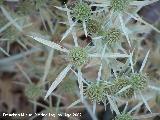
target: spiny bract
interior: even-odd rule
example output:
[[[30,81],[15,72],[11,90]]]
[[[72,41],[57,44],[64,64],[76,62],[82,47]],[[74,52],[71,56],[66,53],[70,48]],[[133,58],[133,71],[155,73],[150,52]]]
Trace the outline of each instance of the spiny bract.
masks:
[[[41,96],[43,95],[43,93],[42,88],[38,85],[32,84],[30,84],[26,86],[25,91],[25,95],[30,99],[36,100],[37,99]]]
[[[110,28],[109,31],[108,29],[105,35],[104,42],[107,44],[111,44],[116,42],[120,40],[121,38],[121,31],[118,29],[114,28]]]
[[[113,120],[133,120],[133,118],[131,117],[132,116],[126,113],[123,113],[119,115]]]
[[[133,89],[136,90],[144,90],[148,85],[148,79],[147,75],[139,73],[134,73],[136,74],[132,74],[130,78],[130,84],[131,84]]]
[[[75,17],[76,20],[81,20],[79,21],[88,20],[90,18],[91,14],[91,9],[89,5],[86,3],[80,2],[76,4],[71,13],[72,13],[72,16]]]
[[[76,66],[76,67],[80,67],[84,65],[87,61],[88,60],[88,56],[87,52],[84,48],[78,47],[76,47],[72,49],[69,51],[69,56],[70,62]]]
[[[128,6],[130,1],[131,0],[111,0],[111,9],[112,7],[113,11],[118,12],[124,11]]]

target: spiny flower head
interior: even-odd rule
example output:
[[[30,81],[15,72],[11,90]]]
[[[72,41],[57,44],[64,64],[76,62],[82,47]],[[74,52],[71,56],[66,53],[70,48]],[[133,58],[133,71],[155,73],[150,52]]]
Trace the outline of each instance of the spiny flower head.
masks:
[[[87,27],[88,33],[93,34],[99,34],[97,33],[101,32],[101,26],[100,22],[95,19],[91,18],[93,19],[89,19],[87,22]]]
[[[77,20],[80,20],[81,21],[89,19],[91,15],[91,8],[90,7],[87,3],[81,2],[77,3],[76,3],[71,13],[73,17]]]
[[[132,116],[126,113],[123,113],[119,115],[113,120],[133,120]]]
[[[119,29],[113,28],[109,28],[111,29],[107,30],[106,34],[105,32],[105,36],[104,40],[106,44],[111,44],[116,42],[120,40],[121,38],[121,31]]]
[[[118,12],[124,11],[127,7],[129,4],[129,2],[132,0],[111,0],[111,9],[112,7],[113,11]]]
[[[114,88],[112,88],[114,92],[114,94],[115,94],[121,90],[123,88],[128,86],[129,84],[130,86],[129,80],[125,78],[121,77],[123,78],[117,78],[119,79],[115,80],[113,84],[115,85],[111,86]],[[134,94],[134,89],[130,87],[131,88],[129,88],[118,94],[118,96],[122,97],[123,98],[131,98]]]
[[[43,95],[43,93],[42,88],[38,85],[32,84],[30,84],[26,86],[25,91],[25,95],[30,99],[36,100],[37,99],[41,96]]]
[[[84,89],[84,96],[85,94],[88,98],[89,99],[92,101],[101,102],[101,101],[105,101],[106,100],[106,96],[105,91],[106,85],[100,82],[98,83],[92,83],[88,86],[86,87],[88,88]]]
[[[88,55],[86,50],[84,49],[86,48],[77,47],[75,47],[69,51],[69,56],[70,62],[76,66],[76,67],[80,67],[84,65],[87,61],[88,59]]]
[[[136,74],[132,74],[130,78],[130,84],[131,84],[133,89],[136,90],[144,90],[148,85],[148,79],[147,75],[139,73],[134,73]]]

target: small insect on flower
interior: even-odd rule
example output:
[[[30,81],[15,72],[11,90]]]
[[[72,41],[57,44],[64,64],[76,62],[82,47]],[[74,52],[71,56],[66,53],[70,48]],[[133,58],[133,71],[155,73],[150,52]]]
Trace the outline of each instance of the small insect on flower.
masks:
[[[121,36],[121,31],[119,29],[113,28],[109,28],[111,29],[107,30],[106,34],[105,32],[105,36],[104,40],[106,44],[112,44],[120,40],[122,35]]]
[[[81,67],[86,63],[88,59],[88,55],[86,50],[84,49],[86,48],[77,47],[75,47],[69,51],[69,58],[70,62],[76,66],[77,67]]]
[[[73,17],[77,20],[83,21],[84,20],[88,20],[91,16],[91,10],[90,6],[86,3],[82,2],[79,2],[75,4],[75,7],[74,5],[72,12],[71,10],[72,17]]]
[[[139,91],[146,89],[148,85],[148,80],[149,80],[146,74],[139,73],[135,73],[131,75],[130,80],[130,84],[131,84],[133,89],[136,91],[137,90],[141,90]]]
[[[112,8],[114,12],[121,12],[125,10],[129,4],[130,0],[111,0],[111,8]]]
[[[114,119],[112,120],[133,120],[132,116],[127,113],[123,113],[119,115]]]
[[[133,97],[134,93],[134,89],[132,88],[131,87],[119,93],[117,92],[119,92],[121,90],[126,87],[130,85],[129,80],[125,78],[120,78],[116,80],[115,80],[112,87],[114,88],[112,88],[114,93],[114,94],[118,93],[119,94],[117,94],[119,97],[126,98],[127,99],[128,97],[128,99],[131,98]]]
[[[41,96],[43,95],[43,92],[41,86],[37,84],[35,84],[31,83],[33,84],[28,84],[25,89],[25,94],[29,99],[36,100]]]

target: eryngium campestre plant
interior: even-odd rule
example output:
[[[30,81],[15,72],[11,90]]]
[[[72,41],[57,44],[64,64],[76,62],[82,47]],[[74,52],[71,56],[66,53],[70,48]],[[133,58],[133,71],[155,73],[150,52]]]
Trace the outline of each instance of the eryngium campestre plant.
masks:
[[[117,116],[114,120],[133,120],[129,114],[117,114],[119,102],[116,98],[117,96],[123,98],[131,98],[136,91],[138,90],[144,102],[148,109],[147,100],[141,95],[141,91],[145,89],[148,85],[148,78],[144,74],[138,73],[134,73],[134,70],[133,70],[135,63],[131,64],[132,59],[130,52],[127,51],[128,46],[122,46],[122,44],[114,44],[121,40],[123,34],[123,38],[128,40],[128,43],[132,44],[131,40],[136,37],[134,31],[130,30],[128,26],[130,19],[134,19],[138,22],[140,22],[150,26],[155,30],[158,31],[160,30],[155,29],[152,25],[148,24],[139,17],[137,12],[146,4],[149,4],[153,1],[136,1],[132,3],[129,2],[133,0],[110,0],[104,3],[98,0],[93,0],[89,2],[86,0],[85,2],[81,0],[81,1],[75,3],[73,7],[69,10],[67,6],[65,7],[56,7],[64,12],[68,16],[61,16],[65,18],[68,17],[68,21],[63,22],[64,24],[69,25],[69,29],[65,33],[60,31],[60,34],[63,33],[61,44],[49,41],[51,37],[49,37],[49,40],[44,40],[36,35],[31,37],[39,42],[52,48],[59,51],[58,54],[62,52],[69,58],[69,63],[55,79],[53,78],[54,81],[51,86],[47,92],[45,99],[49,96],[62,81],[66,76],[70,72],[74,72],[77,77],[80,90],[80,94],[83,99],[83,94],[92,101],[100,102],[104,102],[107,98],[112,109],[116,112]],[[108,73],[106,78],[111,82],[111,85],[101,82],[101,80],[106,74],[100,72],[106,70],[104,66],[106,65],[110,69],[107,71],[115,70],[116,72],[118,68],[121,61],[117,60],[116,65],[112,65],[115,63],[110,59],[105,60],[108,57],[118,58],[119,54],[121,58],[129,58],[126,63],[132,68],[132,74],[122,78],[117,78],[114,82],[110,81],[113,76],[117,77],[116,74]],[[50,14],[54,11],[44,6],[47,5],[45,0],[33,0],[35,8],[41,11],[39,15],[44,15],[48,16],[41,21],[44,22],[44,26],[48,26],[54,29],[50,31],[53,35],[56,30],[57,24],[61,20],[55,17],[55,27],[52,26],[52,21],[49,20],[54,17]],[[105,42],[105,49],[102,50],[103,46],[101,43],[95,42],[95,47],[91,46],[94,54],[88,53],[86,49],[80,47],[81,41],[78,39],[81,32],[85,33],[85,36],[90,35],[92,40],[98,39],[99,40]],[[89,82],[84,80],[89,78],[88,77],[84,69],[91,67],[94,69],[95,66],[100,64],[100,69],[98,73],[97,82],[92,83],[87,86],[83,92],[83,84]],[[26,86],[26,95],[30,98],[37,99],[41,94],[41,90],[39,86],[35,85],[36,86]],[[62,40],[66,38],[71,33],[74,40],[75,46],[69,43],[68,46],[73,46],[73,49],[67,49],[63,46],[67,45],[67,43],[63,44]],[[13,28],[17,28],[19,24],[15,19],[11,17],[6,17],[13,27]],[[73,81],[64,81],[64,88],[71,88]],[[99,14],[106,17],[104,20],[99,20],[93,19],[93,16],[98,16]],[[108,44],[113,44],[113,47],[117,50],[110,50]],[[77,24],[77,21],[83,23],[83,32],[81,26],[82,25]],[[94,11],[91,10],[91,6],[96,6],[96,10]],[[47,71],[45,68],[45,74],[47,79]],[[131,44],[129,50],[133,50]],[[120,54],[119,51],[126,54],[121,55]],[[87,63],[89,63],[83,68],[81,67]],[[3,13],[7,13],[6,11],[2,9]],[[46,11],[42,14],[41,14],[42,10]],[[89,57],[91,58],[89,62],[87,62]],[[125,87],[129,87],[128,88],[122,91]],[[135,10],[129,10],[133,7]],[[48,11],[52,12],[46,15]],[[82,73],[86,74],[83,77]],[[53,55],[56,57],[57,53]],[[8,13],[6,16],[10,16]],[[102,32],[104,34],[98,34]],[[30,33],[26,33],[30,36]],[[142,64],[143,68],[145,64]],[[75,18],[75,20],[71,18]],[[130,63],[128,64],[128,60]],[[46,37],[43,38],[47,39]]]

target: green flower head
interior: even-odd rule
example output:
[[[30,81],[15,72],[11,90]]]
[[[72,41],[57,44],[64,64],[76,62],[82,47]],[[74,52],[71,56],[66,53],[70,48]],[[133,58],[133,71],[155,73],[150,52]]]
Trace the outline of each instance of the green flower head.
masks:
[[[90,85],[85,89],[84,90],[84,96],[85,94],[88,98],[89,99],[92,101],[101,102],[101,101],[105,101],[106,99],[105,88],[106,90],[106,85],[102,83],[91,83],[91,85]]]
[[[113,84],[115,85],[111,86],[114,88],[112,88],[114,92],[114,94],[115,94],[121,90],[123,88],[128,86],[129,84],[130,86],[129,80],[125,78],[120,78],[116,80],[115,80]],[[118,94],[119,97],[126,98],[131,98],[134,94],[134,89],[130,87],[131,88],[129,88]]]
[[[88,56],[87,52],[84,48],[76,47],[74,48],[69,51],[69,56],[70,62],[76,66],[76,67],[80,67],[84,65],[87,61],[88,60]]]
[[[133,120],[133,118],[131,117],[132,116],[126,113],[123,113],[119,115],[113,120]]]
[[[80,3],[76,3],[71,13],[72,13],[72,16],[75,17],[76,20],[81,20],[79,21],[88,20],[90,18],[91,14],[91,9],[89,5],[87,3],[79,2]]]
[[[111,9],[112,7],[113,11],[118,12],[124,11],[128,6],[131,0],[111,0]]]
[[[111,29],[107,30],[107,32],[106,32],[104,40],[106,44],[112,44],[120,40],[121,38],[121,31],[119,29],[113,28],[109,28]]]
[[[41,96],[43,95],[43,93],[42,88],[38,85],[32,84],[30,84],[26,86],[25,91],[25,95],[30,99],[36,100],[37,99]]]
[[[148,78],[145,74],[137,73],[136,74],[132,74],[130,78],[130,84],[131,84],[133,89],[136,90],[144,90],[148,85]]]
[[[101,32],[101,26],[100,22],[95,19],[89,19],[87,22],[87,29],[90,34],[99,34],[97,33]]]

